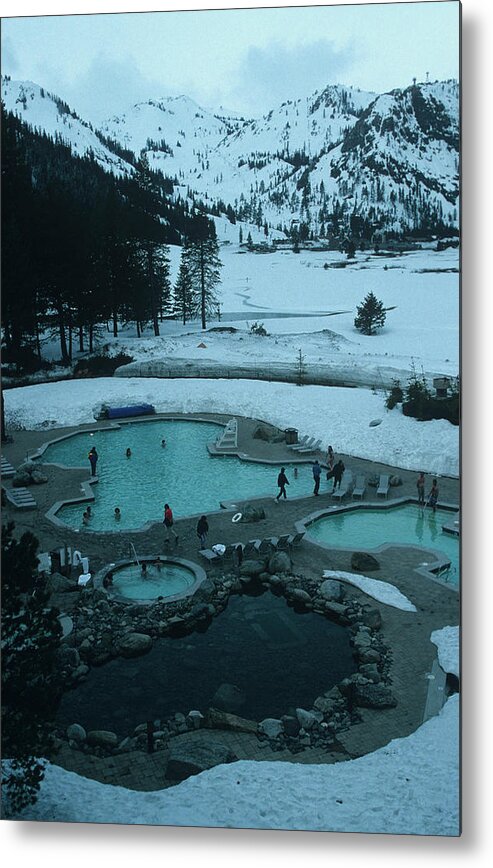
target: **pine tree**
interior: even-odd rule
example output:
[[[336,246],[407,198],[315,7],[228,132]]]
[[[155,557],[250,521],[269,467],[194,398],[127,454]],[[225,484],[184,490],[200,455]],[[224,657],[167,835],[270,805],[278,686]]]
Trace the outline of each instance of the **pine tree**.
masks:
[[[200,214],[193,220],[191,236],[186,240],[182,254],[182,259],[186,264],[191,281],[194,298],[194,307],[200,311],[202,329],[206,329],[207,315],[214,315],[217,311],[218,301],[215,290],[220,281],[220,271],[222,264],[219,258],[219,250],[214,223]]]
[[[239,232],[239,245],[242,245],[243,243],[243,233],[242,228],[240,225]]]
[[[377,329],[384,325],[386,318],[386,312],[381,301],[377,299],[373,292],[369,292],[360,306],[357,307],[357,316],[355,317],[354,324],[359,331],[366,335],[374,335]]]
[[[10,522],[2,531],[2,756],[8,763],[3,779],[8,815],[15,816],[26,806],[35,802],[44,773],[43,757],[48,755],[50,747],[50,725],[55,715],[61,694],[61,681],[56,669],[55,659],[62,631],[58,618],[58,610],[47,607],[47,595],[39,591],[32,593],[38,560],[36,556],[38,541],[29,533],[24,534],[18,542],[13,536],[14,525]]]
[[[196,311],[194,304],[194,297],[192,281],[189,273],[187,264],[182,255],[179,272],[174,291],[174,312],[182,318],[183,324],[186,324],[187,320],[191,319]]]

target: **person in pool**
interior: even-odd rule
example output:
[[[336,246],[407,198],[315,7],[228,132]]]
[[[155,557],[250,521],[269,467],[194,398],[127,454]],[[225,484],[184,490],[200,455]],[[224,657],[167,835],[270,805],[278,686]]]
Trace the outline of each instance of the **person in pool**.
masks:
[[[131,457],[132,453],[130,448],[128,447],[126,450],[126,457],[129,458]]]
[[[147,564],[146,562],[142,562],[141,567],[141,574],[142,578],[146,578],[147,576]]]
[[[166,440],[163,438],[161,442],[161,445],[163,448],[166,447]]]
[[[116,507],[114,511],[114,517],[116,521],[119,521],[121,518],[121,511],[119,507]]]

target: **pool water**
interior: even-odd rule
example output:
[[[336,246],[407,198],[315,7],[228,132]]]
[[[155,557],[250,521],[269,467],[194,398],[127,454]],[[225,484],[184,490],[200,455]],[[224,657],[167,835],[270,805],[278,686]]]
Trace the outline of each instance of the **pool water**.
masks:
[[[285,600],[268,591],[261,596],[240,595],[231,598],[226,609],[202,632],[194,632],[182,638],[164,638],[157,640],[149,653],[138,658],[126,660],[117,659],[92,669],[84,682],[64,695],[57,716],[58,724],[65,726],[77,721],[87,729],[108,729],[123,737],[131,732],[135,726],[146,721],[165,718],[178,711],[185,713],[196,708],[204,714],[213,703],[214,694],[222,684],[235,684],[243,693],[243,701],[235,711],[243,717],[259,721],[267,717],[278,717],[297,707],[311,708],[316,697],[356,671],[347,628],[311,612],[300,614],[288,607]]]
[[[164,503],[169,502],[175,517],[219,510],[221,501],[231,501],[278,494],[277,477],[281,466],[244,461],[234,456],[209,456],[207,443],[216,439],[223,427],[216,424],[178,420],[161,420],[149,422],[124,424],[120,429],[78,434],[49,446],[42,456],[43,462],[86,467],[90,473],[88,454],[90,447],[95,446],[99,455],[97,470],[99,483],[92,488],[96,500],[91,506],[92,516],[86,529],[98,531],[137,528],[151,520],[162,520]],[[288,496],[307,494],[314,489],[310,463],[299,466],[299,476],[295,480],[292,467],[285,465],[290,485],[287,490]],[[71,527],[81,527],[85,504],[61,507],[56,516]],[[119,522],[114,516],[115,506],[122,510]],[[126,448],[131,448],[131,458],[126,457]],[[167,445],[164,449],[160,444],[164,437]]]
[[[169,562],[159,565],[147,563],[145,576],[142,572],[142,566],[134,563],[115,569],[113,573],[113,582],[109,593],[121,595],[132,600],[152,600],[162,595],[163,598],[186,594],[197,579],[190,569]]]
[[[337,547],[370,549],[387,543],[410,544],[433,549],[444,554],[451,562],[451,569],[443,575],[444,579],[452,584],[457,585],[459,581],[459,539],[454,535],[442,531],[442,525],[450,522],[453,514],[449,511],[437,509],[435,513],[429,508],[423,509],[414,503],[381,509],[359,509],[352,511],[335,513],[316,521],[307,528],[307,536],[315,541]],[[422,561],[432,563],[425,555]]]

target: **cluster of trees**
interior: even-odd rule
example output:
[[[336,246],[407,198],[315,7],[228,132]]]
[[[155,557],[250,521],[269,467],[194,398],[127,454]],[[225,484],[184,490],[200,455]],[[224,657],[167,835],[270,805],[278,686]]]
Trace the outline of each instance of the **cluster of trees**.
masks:
[[[61,360],[65,365],[71,361],[75,341],[80,351],[92,350],[96,330],[111,320],[115,337],[121,323],[136,321],[138,335],[144,326],[151,323],[157,336],[162,318],[183,309],[183,294],[170,285],[168,243],[185,244],[185,260],[192,286],[193,304],[186,303],[187,315],[202,314],[203,326],[211,307],[219,271],[214,224],[203,216],[190,213],[186,204],[171,199],[173,184],[160,173],[152,171],[145,155],[136,163],[133,175],[118,178],[99,167],[92,154],[84,158],[74,157],[69,147],[29,128],[2,107],[2,324],[5,362],[22,362],[28,352],[41,359],[43,335],[52,332],[59,338]]]

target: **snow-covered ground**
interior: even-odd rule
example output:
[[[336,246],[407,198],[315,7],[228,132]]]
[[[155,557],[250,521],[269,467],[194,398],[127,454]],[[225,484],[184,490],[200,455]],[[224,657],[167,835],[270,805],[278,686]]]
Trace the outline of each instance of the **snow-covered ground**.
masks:
[[[237,827],[267,829],[295,829],[449,836],[459,835],[459,699],[455,694],[447,702],[437,717],[428,720],[411,736],[393,741],[370,755],[333,765],[304,766],[300,764],[245,761],[219,766],[163,791],[137,792],[92,781],[52,765],[48,765],[37,803],[24,811],[23,818],[46,821]],[[449,661],[454,672],[458,665],[457,653]],[[434,634],[440,657],[442,647],[441,636]]]
[[[376,600],[404,611],[416,612],[417,610],[413,603],[392,584],[373,579],[369,577],[341,571],[325,570],[323,574],[323,578],[344,581],[357,587]],[[449,658],[444,658],[448,662]]]
[[[398,408],[388,411],[384,404],[384,395],[370,390],[315,386],[299,387],[291,384],[244,380],[121,378],[100,378],[42,384],[7,390],[4,395],[7,428],[21,426],[29,430],[43,427],[72,426],[94,421],[94,407],[103,402],[132,403],[147,402],[153,404],[158,412],[166,412],[238,414],[262,419],[282,428],[291,427],[322,440],[322,448],[326,449],[330,442],[336,453],[342,453],[408,469],[421,470],[437,475],[459,475],[459,429],[445,420],[436,420],[424,423],[404,416]],[[378,426],[370,427],[370,422],[377,419],[383,420]]]

